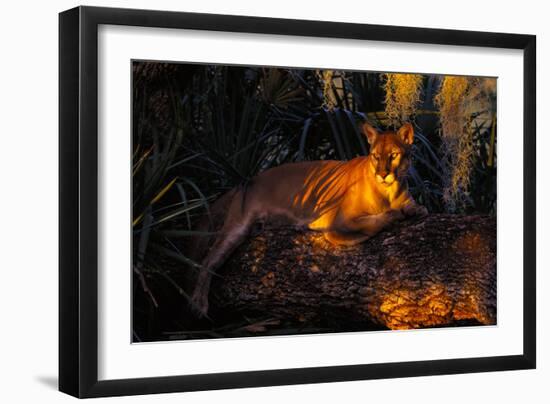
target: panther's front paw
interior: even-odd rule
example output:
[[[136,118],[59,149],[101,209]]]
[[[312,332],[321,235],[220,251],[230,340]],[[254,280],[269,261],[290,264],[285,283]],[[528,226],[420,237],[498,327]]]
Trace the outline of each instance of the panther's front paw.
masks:
[[[405,219],[407,217],[406,216],[402,210],[397,209],[393,209],[386,212],[386,214],[387,218],[392,222],[400,221]]]
[[[424,217],[428,215],[429,213],[426,207],[419,205],[417,210],[416,215],[420,217]]]
[[[428,215],[428,211],[425,207],[421,205],[412,204],[406,206],[401,209],[403,213],[406,217],[414,217],[412,216],[423,217],[427,215]]]

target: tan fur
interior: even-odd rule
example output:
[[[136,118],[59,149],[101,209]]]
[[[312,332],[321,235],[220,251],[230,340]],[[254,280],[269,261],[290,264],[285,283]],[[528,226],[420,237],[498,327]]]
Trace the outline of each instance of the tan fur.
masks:
[[[192,299],[193,308],[201,315],[206,315],[208,308],[208,293],[212,273],[220,266],[246,237],[251,225],[256,221],[278,218],[322,232],[327,240],[336,245],[352,245],[365,241],[391,224],[408,216],[426,214],[426,209],[416,204],[409,193],[405,179],[410,163],[410,149],[414,135],[412,125],[406,124],[397,132],[379,132],[365,123],[362,128],[370,144],[369,156],[358,157],[348,162],[336,161],[317,161],[286,164],[267,170],[252,179],[245,189],[233,189],[229,197],[223,196],[223,206],[214,204],[213,210],[223,209],[226,213],[224,223],[207,255],[202,262],[202,267]]]

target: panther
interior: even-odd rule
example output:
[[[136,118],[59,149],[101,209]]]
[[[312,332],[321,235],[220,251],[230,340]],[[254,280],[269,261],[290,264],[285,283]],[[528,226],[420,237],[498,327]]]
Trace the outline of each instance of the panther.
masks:
[[[292,224],[322,233],[327,241],[337,246],[344,245],[349,246],[364,242],[392,224],[408,217],[427,214],[426,208],[416,203],[409,192],[406,179],[411,162],[411,150],[414,139],[414,128],[409,122],[396,131],[379,131],[365,122],[361,128],[370,146],[369,154],[346,161],[324,160],[283,164],[260,173],[244,186],[235,188],[223,195],[211,208],[211,216],[221,218],[222,224],[219,229],[213,229],[207,220],[203,220],[198,230],[216,230],[213,242],[204,237],[194,246],[193,251],[202,263],[191,300],[192,309],[200,316],[206,316],[208,311],[208,297],[212,274],[222,265],[231,254],[246,238],[252,225],[257,222],[283,218]]]

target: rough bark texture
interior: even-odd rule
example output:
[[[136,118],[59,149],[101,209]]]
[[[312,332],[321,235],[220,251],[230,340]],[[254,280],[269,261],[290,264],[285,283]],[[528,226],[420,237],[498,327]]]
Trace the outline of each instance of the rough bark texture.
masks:
[[[394,329],[448,326],[463,324],[496,324],[496,221],[494,217],[474,215],[430,215],[424,218],[407,220],[381,233],[369,241],[354,247],[336,247],[326,242],[321,234],[287,226],[257,225],[248,241],[239,248],[225,265],[220,278],[213,283],[212,304],[219,309],[231,311],[252,311],[283,319],[290,319],[308,323],[336,319],[357,323],[363,322]]]

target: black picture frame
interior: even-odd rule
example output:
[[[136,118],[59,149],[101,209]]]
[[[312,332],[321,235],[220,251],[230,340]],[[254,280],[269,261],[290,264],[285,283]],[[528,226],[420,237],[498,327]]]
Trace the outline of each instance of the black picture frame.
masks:
[[[526,35],[312,21],[158,11],[85,7],[78,7],[59,14],[59,247],[59,390],[77,397],[96,397],[314,383],[524,369],[533,369],[536,365],[536,197],[535,125],[536,119],[536,36]],[[306,368],[98,381],[98,255],[98,65],[98,28],[100,24],[319,37],[413,43],[519,49],[523,50],[524,68],[523,111],[524,115],[523,138],[524,145],[523,168],[524,181],[523,288],[523,351],[521,355]]]

